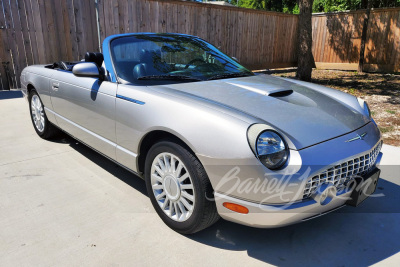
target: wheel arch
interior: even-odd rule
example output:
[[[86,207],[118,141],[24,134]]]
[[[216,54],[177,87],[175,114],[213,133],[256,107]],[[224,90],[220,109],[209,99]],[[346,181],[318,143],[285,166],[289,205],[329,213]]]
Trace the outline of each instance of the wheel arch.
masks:
[[[139,144],[137,164],[137,168],[139,173],[144,173],[145,162],[149,149],[155,144],[163,140],[167,140],[174,141],[183,146],[187,149],[197,158],[196,154],[191,146],[189,142],[186,141],[182,138],[175,134],[163,129],[164,130],[153,130],[147,133],[141,140]]]
[[[27,94],[29,95],[30,94],[32,90],[36,90],[35,86],[31,83],[28,83],[27,86]]]

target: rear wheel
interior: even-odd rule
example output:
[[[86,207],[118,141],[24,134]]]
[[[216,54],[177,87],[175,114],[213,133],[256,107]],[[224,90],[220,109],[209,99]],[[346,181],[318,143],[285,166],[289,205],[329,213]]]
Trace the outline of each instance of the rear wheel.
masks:
[[[187,149],[183,146],[173,141],[166,140],[155,144],[150,150],[146,158],[145,173],[146,187],[153,206],[160,217],[169,227],[178,232],[184,234],[189,234],[197,232],[215,223],[219,218],[214,201],[207,200],[212,194],[213,191],[207,175],[203,167],[196,157]]]
[[[29,102],[31,119],[35,130],[37,134],[41,137],[45,139],[49,139],[55,136],[59,131],[47,118],[46,114],[45,113],[43,104],[39,96],[35,90],[32,90],[30,93],[28,98]]]

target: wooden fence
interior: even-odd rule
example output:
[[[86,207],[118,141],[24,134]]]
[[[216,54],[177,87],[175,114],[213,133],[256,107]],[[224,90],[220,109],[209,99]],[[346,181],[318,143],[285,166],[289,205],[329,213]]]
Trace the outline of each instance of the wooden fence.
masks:
[[[253,69],[296,66],[295,44],[297,37],[297,16],[284,14],[231,7],[218,6],[207,4],[172,1],[140,0],[97,0],[101,42],[107,35],[130,32],[176,32],[196,35],[219,47],[228,54],[236,57],[246,66]],[[80,60],[86,51],[99,51],[95,0],[0,0],[0,33],[1,89],[16,88],[20,86],[19,78],[22,70],[25,66],[33,64],[46,64],[61,60]]]
[[[115,1],[99,0],[100,27],[101,39],[111,34],[131,32],[176,32],[198,36],[217,46],[224,52],[239,59],[241,63],[252,69],[258,69],[276,67],[285,67],[296,66],[296,60],[295,45],[297,37],[297,16],[280,13],[251,10],[234,7],[228,7],[189,2],[144,0],[121,0]]]
[[[239,59],[241,63],[252,69],[278,68],[296,66],[296,49],[298,16],[280,13],[188,2],[155,0],[0,0],[0,89],[20,88],[19,76],[25,66],[35,64],[46,64],[61,60],[79,60],[83,58],[86,51],[99,51],[99,41],[112,34],[131,32],[176,32],[196,35],[219,47],[224,52]],[[313,16],[313,52],[317,67],[347,69],[357,69],[361,39],[362,26],[365,10],[330,14],[317,14]],[[372,71],[400,71],[400,8],[372,10],[367,33],[367,42],[365,54],[365,69]]]
[[[85,51],[91,51],[98,50],[98,42],[95,6],[95,2],[90,0],[64,0],[60,1],[54,0],[0,0],[0,61],[1,89],[18,88],[20,87],[19,77],[22,70],[25,66],[35,64],[46,64],[61,60],[77,60],[83,57]]]
[[[313,54],[318,68],[357,70],[359,60],[361,41],[365,10],[325,14],[314,14],[312,19],[313,35]],[[377,9],[371,11],[367,30],[364,67],[364,71],[400,72],[400,8],[390,8],[386,9]]]

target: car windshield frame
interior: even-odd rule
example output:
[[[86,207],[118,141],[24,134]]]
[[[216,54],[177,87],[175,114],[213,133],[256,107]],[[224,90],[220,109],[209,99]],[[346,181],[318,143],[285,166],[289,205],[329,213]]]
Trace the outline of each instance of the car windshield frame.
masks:
[[[181,34],[133,34],[115,38],[110,41],[109,51],[113,69],[117,78],[117,82],[125,84],[148,85],[197,82],[210,80],[234,78],[252,76],[256,75],[231,57],[227,55],[211,44],[198,37]],[[135,53],[129,53],[129,49],[141,49]],[[146,46],[154,47],[157,49],[146,49]],[[141,47],[141,42],[147,45]],[[172,56],[177,62],[172,61]],[[184,61],[186,58],[189,62]],[[128,46],[132,44],[132,48]],[[178,62],[181,60],[185,62]]]

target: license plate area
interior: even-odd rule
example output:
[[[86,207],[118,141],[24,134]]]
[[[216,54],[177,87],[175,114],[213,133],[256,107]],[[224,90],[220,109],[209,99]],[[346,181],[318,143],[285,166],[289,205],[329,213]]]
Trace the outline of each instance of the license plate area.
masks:
[[[346,202],[347,205],[353,206],[355,207],[362,203],[363,201],[375,192],[380,174],[380,169],[376,168],[372,171],[372,172],[363,177],[355,178],[356,185],[351,195],[351,199]]]

